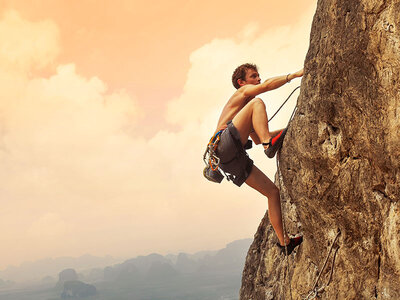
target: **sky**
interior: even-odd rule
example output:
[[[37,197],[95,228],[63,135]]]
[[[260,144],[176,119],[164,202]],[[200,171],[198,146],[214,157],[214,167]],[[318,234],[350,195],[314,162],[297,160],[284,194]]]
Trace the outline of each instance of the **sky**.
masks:
[[[202,156],[223,106],[235,90],[231,83],[231,75],[236,66],[245,62],[257,63],[262,79],[294,72],[302,68],[308,47],[312,19],[317,1],[275,2],[256,0],[244,5],[242,1],[184,1],[178,0],[145,2],[122,0],[111,1],[17,0],[1,0],[0,5],[0,202],[0,233],[2,244],[0,251],[0,269],[48,257],[92,255],[128,258],[155,252],[162,254],[218,249],[235,240],[253,236],[267,208],[267,199],[244,185],[240,188],[225,180],[219,185],[208,182],[201,174],[204,167]],[[270,116],[301,81],[297,79],[279,89],[261,95]],[[260,145],[248,151],[257,166],[273,179],[276,170],[275,161],[266,158]],[[294,107],[298,92],[293,97],[269,126],[273,130],[285,126]]]

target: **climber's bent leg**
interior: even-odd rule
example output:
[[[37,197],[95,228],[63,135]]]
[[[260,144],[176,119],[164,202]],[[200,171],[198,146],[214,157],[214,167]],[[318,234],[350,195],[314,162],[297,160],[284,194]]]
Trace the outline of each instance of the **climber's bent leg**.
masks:
[[[279,191],[275,184],[260,170],[253,164],[252,170],[249,176],[245,182],[246,184],[255,189],[268,198],[268,211],[270,222],[273,227],[281,245],[289,243],[289,239],[286,233],[284,233],[283,228],[281,208]]]
[[[246,104],[233,119],[232,122],[239,132],[240,134],[241,141],[243,145],[247,142],[250,132],[254,130],[263,144],[269,141],[272,135],[269,131],[268,124],[268,120],[265,105],[263,101],[259,98],[255,98]]]

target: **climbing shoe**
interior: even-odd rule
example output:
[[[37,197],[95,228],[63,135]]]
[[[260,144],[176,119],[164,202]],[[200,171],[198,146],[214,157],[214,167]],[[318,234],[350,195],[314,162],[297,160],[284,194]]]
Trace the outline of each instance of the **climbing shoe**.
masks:
[[[278,150],[280,149],[283,143],[284,138],[287,131],[287,128],[285,128],[274,137],[270,139],[271,140],[267,143],[262,143],[265,147],[266,145],[270,146],[268,148],[264,150],[265,154],[270,158],[273,158]]]
[[[282,254],[286,255],[286,251],[287,251],[287,255],[289,255],[293,252],[294,248],[301,244],[303,240],[303,237],[301,236],[297,236],[299,237],[290,238],[290,241],[288,245],[286,245],[286,249],[288,250],[285,250],[285,246],[281,246],[278,241],[277,245],[279,248]]]

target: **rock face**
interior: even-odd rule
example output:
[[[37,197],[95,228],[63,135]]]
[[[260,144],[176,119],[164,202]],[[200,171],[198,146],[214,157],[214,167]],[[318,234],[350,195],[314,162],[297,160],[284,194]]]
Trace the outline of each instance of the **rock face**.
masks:
[[[312,26],[309,50],[305,62],[305,74],[302,80],[297,112],[291,123],[280,154],[280,176],[282,204],[288,233],[304,233],[304,243],[287,260],[279,254],[275,244],[277,240],[266,215],[262,220],[249,251],[243,273],[240,299],[312,299],[317,296],[311,290],[319,290],[318,295],[324,299],[400,299],[400,60],[400,0],[319,0]],[[327,260],[326,267],[322,268],[339,229],[340,233]]]

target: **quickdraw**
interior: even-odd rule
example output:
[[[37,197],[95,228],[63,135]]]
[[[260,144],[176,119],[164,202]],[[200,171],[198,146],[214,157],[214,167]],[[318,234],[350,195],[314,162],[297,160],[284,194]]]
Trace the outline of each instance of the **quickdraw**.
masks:
[[[220,140],[220,136],[223,130],[219,130],[214,136],[212,136],[208,144],[205,152],[203,156],[203,160],[207,166],[210,166],[213,171],[217,171],[219,166],[220,160],[216,155],[216,150],[218,146],[218,144]]]
[[[219,167],[220,160],[216,154],[216,150],[218,146],[220,140],[220,136],[222,132],[222,130],[216,133],[210,140],[208,144],[205,152],[203,156],[203,159],[206,165],[203,171],[203,174],[206,179],[212,182],[221,183],[221,182],[226,174],[222,171],[224,175],[221,174]],[[229,181],[229,177],[228,178]]]

